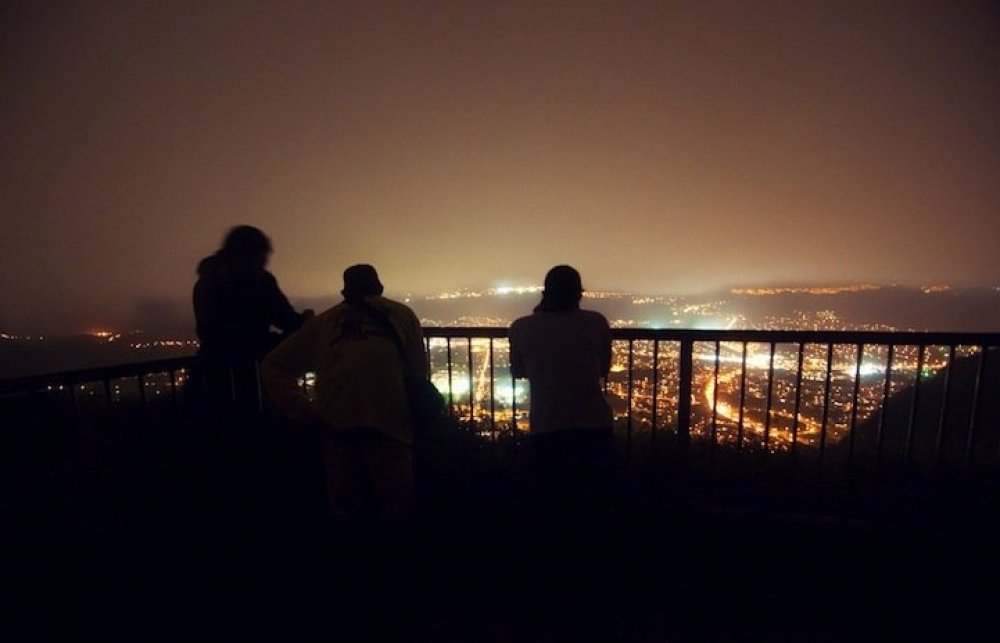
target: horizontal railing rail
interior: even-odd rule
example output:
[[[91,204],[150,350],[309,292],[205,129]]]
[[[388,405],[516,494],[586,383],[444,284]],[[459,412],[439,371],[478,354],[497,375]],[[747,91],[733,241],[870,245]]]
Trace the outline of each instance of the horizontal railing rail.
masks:
[[[4,395],[35,392],[60,386],[68,386],[94,382],[103,382],[118,379],[139,377],[150,374],[186,371],[192,368],[196,359],[193,355],[165,359],[55,372],[0,380],[0,395]]]
[[[763,453],[813,456],[822,461],[830,459],[947,463],[968,466],[1000,462],[1000,429],[996,415],[999,333],[961,333],[654,329],[616,328],[612,330],[615,366],[604,384],[615,413],[616,427],[627,444],[667,442],[683,452],[695,444]],[[489,435],[530,431],[530,386],[510,377],[506,327],[424,327],[424,333],[432,380],[441,390],[454,414]],[[151,394],[174,400],[198,361],[193,356],[0,380],[0,398],[67,391],[74,405],[79,391],[89,387],[89,395],[103,395],[108,406],[125,402],[113,383],[133,379],[138,401],[144,405]]]

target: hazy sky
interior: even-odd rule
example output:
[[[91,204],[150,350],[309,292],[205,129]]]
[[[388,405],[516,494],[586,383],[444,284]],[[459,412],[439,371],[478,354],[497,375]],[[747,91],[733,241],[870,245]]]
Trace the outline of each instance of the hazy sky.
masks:
[[[537,282],[553,263],[575,264],[588,287],[681,293],[728,285],[854,281],[998,285],[1000,273],[1000,15],[989,2],[552,2],[6,2],[0,10],[0,271],[0,325],[22,327],[44,319],[118,315],[188,297],[198,259],[214,250],[229,225],[257,224],[272,237],[276,250],[271,269],[291,296],[319,296],[339,292],[342,268],[359,261],[375,263],[392,293]]]

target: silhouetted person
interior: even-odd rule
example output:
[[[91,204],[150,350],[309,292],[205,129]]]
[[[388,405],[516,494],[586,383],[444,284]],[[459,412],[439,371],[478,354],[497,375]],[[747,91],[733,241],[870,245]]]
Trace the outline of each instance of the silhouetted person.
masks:
[[[513,377],[528,378],[530,385],[530,439],[532,460],[538,474],[550,480],[550,489],[570,497],[580,492],[600,492],[592,486],[605,483],[614,459],[611,410],[603,391],[602,381],[609,373],[611,362],[611,337],[609,323],[600,313],[580,309],[579,305],[583,292],[579,273],[570,266],[561,265],[553,268],[546,275],[542,300],[532,315],[515,320],[510,329],[510,358]]]
[[[213,401],[231,404],[243,411],[260,410],[261,399],[257,371],[259,360],[285,336],[301,326],[305,316],[296,312],[280,289],[275,278],[266,268],[272,249],[271,242],[260,229],[242,224],[229,230],[220,249],[200,262],[197,269],[198,279],[192,292],[197,334],[200,341],[199,357],[203,390]]]
[[[509,330],[511,371],[514,377],[528,378],[530,385],[530,418],[529,461],[532,484],[526,506],[534,508],[528,528],[540,559],[536,561],[543,598],[573,597],[572,604],[560,606],[554,599],[553,609],[568,609],[568,622],[574,640],[612,640],[614,612],[608,605],[610,588],[616,586],[612,569],[602,564],[612,546],[608,540],[614,520],[615,458],[612,411],[604,395],[602,382],[611,368],[611,332],[606,318],[598,312],[579,309],[583,291],[579,272],[567,265],[552,267],[545,277],[543,297],[532,315],[515,320]]]
[[[416,377],[427,377],[427,363],[419,320],[409,307],[382,296],[383,288],[375,269],[366,263],[349,267],[344,273],[344,301],[310,320],[266,357],[262,373],[266,392],[278,409],[303,422],[319,426],[322,437],[328,499],[335,516],[353,526],[396,525],[408,520],[413,509],[412,431],[403,371],[408,367]],[[308,401],[296,381],[307,370],[316,372],[315,403]]]

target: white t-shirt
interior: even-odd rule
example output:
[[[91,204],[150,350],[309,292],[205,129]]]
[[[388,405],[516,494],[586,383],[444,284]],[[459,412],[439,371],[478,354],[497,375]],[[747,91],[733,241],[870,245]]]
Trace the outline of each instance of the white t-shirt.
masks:
[[[609,324],[602,314],[593,311],[575,309],[561,312],[540,312],[515,320],[509,331],[511,367],[514,377],[528,377],[531,393],[530,420],[532,433],[540,433],[576,428],[611,428],[613,424],[612,412],[604,394],[601,380],[608,375],[611,362],[611,337]]]

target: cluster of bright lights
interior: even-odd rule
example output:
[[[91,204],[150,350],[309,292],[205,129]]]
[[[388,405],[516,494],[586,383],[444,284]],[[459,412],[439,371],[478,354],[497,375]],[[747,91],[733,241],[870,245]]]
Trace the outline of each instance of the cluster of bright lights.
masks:
[[[44,336],[24,336],[0,332],[0,339],[11,340],[29,341],[36,340],[44,340]]]
[[[487,291],[491,294],[502,296],[514,294],[516,295],[531,294],[538,293],[543,291],[543,287],[536,285],[531,285],[527,286],[503,286]]]
[[[784,294],[834,295],[845,293],[854,293],[881,289],[880,286],[872,284],[855,284],[857,285],[814,287],[786,287],[764,288],[735,288],[730,291],[735,295],[766,296]]]
[[[474,291],[453,291],[449,292],[443,292],[428,298],[433,299],[439,299],[443,300],[473,298],[479,298],[483,296],[482,293]]]
[[[167,347],[171,348],[184,347],[197,347],[200,343],[196,340],[154,340],[149,342],[134,342],[129,344],[130,348],[135,349],[145,349],[157,347]]]

